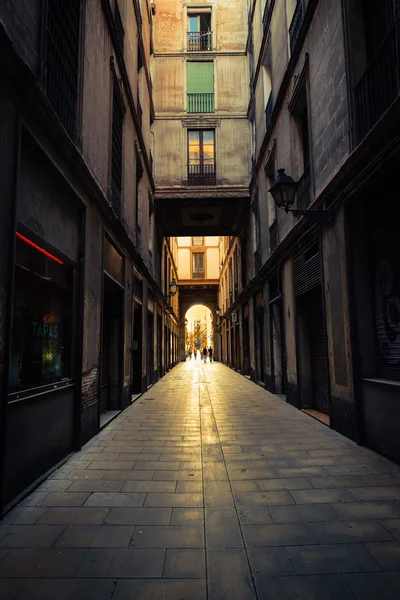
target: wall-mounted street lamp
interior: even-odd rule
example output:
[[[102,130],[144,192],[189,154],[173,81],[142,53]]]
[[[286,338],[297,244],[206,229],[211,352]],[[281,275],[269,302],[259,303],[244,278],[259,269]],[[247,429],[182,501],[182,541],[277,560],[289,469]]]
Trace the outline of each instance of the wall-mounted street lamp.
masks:
[[[273,185],[269,190],[278,208],[283,209],[286,213],[291,212],[295,216],[303,215],[312,222],[329,223],[332,221],[332,211],[328,209],[292,209],[295,200],[298,183],[293,180],[292,177],[285,173],[285,169],[278,169],[278,175]]]
[[[169,285],[170,296],[172,296],[176,295],[178,287],[176,282],[175,278],[173,278]]]

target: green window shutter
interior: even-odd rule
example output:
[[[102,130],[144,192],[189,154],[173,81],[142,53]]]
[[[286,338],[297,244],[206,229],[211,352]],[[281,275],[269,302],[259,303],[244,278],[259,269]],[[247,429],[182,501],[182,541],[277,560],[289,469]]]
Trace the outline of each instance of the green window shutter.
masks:
[[[187,62],[187,93],[191,94],[198,93],[213,93],[214,89],[213,62]]]

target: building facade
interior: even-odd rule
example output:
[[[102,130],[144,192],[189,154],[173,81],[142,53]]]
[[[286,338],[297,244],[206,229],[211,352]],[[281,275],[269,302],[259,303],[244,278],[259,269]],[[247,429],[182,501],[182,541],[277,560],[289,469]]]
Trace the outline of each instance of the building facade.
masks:
[[[225,334],[223,359],[275,393],[285,394],[287,401],[329,423],[332,428],[399,461],[399,382],[400,378],[398,278],[399,262],[395,249],[394,198],[387,188],[399,164],[399,118],[399,71],[398,66],[399,2],[387,0],[378,5],[371,0],[334,2],[329,0],[255,0],[248,5],[249,34],[247,44],[250,72],[250,97],[248,112],[253,131],[252,146],[251,208],[247,246],[236,253],[247,261],[244,270],[238,261],[236,271],[246,273],[235,289],[235,250],[239,241],[233,241],[226,255],[219,289]],[[295,203],[288,212],[277,208],[270,191],[280,167],[297,182]]]
[[[130,404],[132,395],[143,391],[177,362],[177,297],[168,299],[170,282],[176,275],[174,248],[161,235],[155,223],[151,124],[154,119],[150,60],[153,50],[151,5],[148,1],[108,0],[34,0],[29,3],[2,3],[0,10],[0,130],[2,198],[0,212],[0,234],[3,250],[0,259],[1,506],[4,511],[21,493],[92,436],[109,417]]]

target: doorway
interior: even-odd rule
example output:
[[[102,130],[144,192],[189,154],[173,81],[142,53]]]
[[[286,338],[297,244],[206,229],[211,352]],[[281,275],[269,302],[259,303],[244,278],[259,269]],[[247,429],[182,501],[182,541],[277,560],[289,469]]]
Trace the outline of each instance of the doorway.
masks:
[[[117,410],[120,406],[121,385],[122,375],[121,373],[123,352],[122,351],[122,340],[123,289],[110,277],[105,272],[104,277],[103,310],[102,321],[101,377],[100,390],[100,414],[110,410]]]
[[[273,383],[274,393],[279,394],[286,394],[286,361],[285,340],[284,336],[281,300],[275,300],[270,305],[270,315],[271,347],[272,369]]]
[[[142,309],[142,305],[134,303],[133,308],[133,329],[132,352],[132,394],[137,394],[142,392],[142,320],[143,316]]]
[[[154,360],[154,315],[148,310],[147,319],[147,328],[146,361],[147,388],[153,384]]]

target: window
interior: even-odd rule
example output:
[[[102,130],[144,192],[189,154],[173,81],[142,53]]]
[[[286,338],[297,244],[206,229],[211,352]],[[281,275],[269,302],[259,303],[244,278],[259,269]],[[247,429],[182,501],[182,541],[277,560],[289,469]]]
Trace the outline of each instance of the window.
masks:
[[[113,207],[117,214],[121,214],[122,175],[123,161],[123,122],[126,109],[119,81],[112,62],[111,62],[113,85],[112,123],[112,141],[111,164],[111,179],[112,201]]]
[[[196,278],[200,279],[205,278],[205,266],[204,253],[202,252],[194,252],[196,253],[192,253],[192,274],[193,278]]]
[[[199,237],[192,237],[192,245],[195,246],[203,246],[204,244],[204,237],[203,237],[197,236]]]
[[[310,150],[309,135],[308,106],[306,88],[306,83],[307,71],[303,70],[302,74],[299,77],[299,89],[294,91],[294,102],[288,106],[293,118],[294,130],[294,142],[296,149],[296,154],[299,158],[301,162],[297,165],[297,169],[301,174],[297,189],[297,207],[300,209],[308,208],[311,202],[311,189]]]
[[[188,185],[216,185],[215,153],[215,141],[214,130],[188,130]]]
[[[45,81],[46,93],[57,115],[70,136],[74,138],[76,134],[79,58],[80,17],[81,5],[81,0],[48,0],[46,40],[46,77]]]
[[[9,377],[10,394],[67,381],[72,378],[72,347],[74,280],[74,269],[28,238],[17,233],[16,248],[15,283],[12,338]]]
[[[199,13],[201,14],[192,13],[188,15],[188,51],[208,51],[212,49],[211,17],[211,13]]]
[[[207,113],[214,112],[214,66],[213,62],[187,62],[187,111],[190,113]]]

